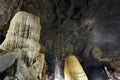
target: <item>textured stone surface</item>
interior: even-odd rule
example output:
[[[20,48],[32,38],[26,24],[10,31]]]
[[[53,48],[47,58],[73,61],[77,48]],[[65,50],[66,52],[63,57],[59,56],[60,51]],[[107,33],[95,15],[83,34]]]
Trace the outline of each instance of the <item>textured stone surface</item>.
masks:
[[[46,54],[45,55],[47,67],[48,67],[47,72],[48,75],[54,74],[55,66],[55,61],[56,57],[62,62],[64,62],[65,55],[72,54],[76,56],[77,56],[79,60],[83,61],[90,58],[100,58],[101,54],[101,50],[103,53],[102,57],[107,58],[113,58],[119,60],[120,58],[119,50],[120,45],[118,44],[120,39],[119,20],[120,16],[120,9],[119,11],[120,4],[120,0],[36,0],[36,4],[38,8],[32,9],[33,2],[29,2],[33,0],[24,2],[28,5],[22,5],[21,10],[24,10],[33,14],[36,15],[40,13],[39,18],[40,16],[40,21],[42,26],[40,42],[42,46],[41,51]],[[97,46],[100,50],[93,49],[93,46]],[[5,24],[5,20],[8,22],[6,19],[7,16],[3,20]],[[1,6],[6,5],[1,2]],[[95,53],[100,52],[100,56],[99,54],[94,54],[95,51]],[[38,12],[34,11],[38,9]],[[5,33],[8,30],[6,29]],[[11,13],[8,15],[12,15]],[[63,68],[64,67],[60,68],[63,69]]]
[[[11,0],[13,1],[5,0],[7,1],[1,0],[0,3],[0,26],[4,26],[3,25],[8,23],[8,22],[15,13],[21,8],[22,4],[23,1],[21,0]]]
[[[84,71],[81,65],[76,57],[72,55],[68,56],[67,56],[65,60],[64,73],[65,80],[88,80],[88,79],[85,72]]]
[[[45,63],[44,54],[41,54],[39,53],[40,49],[39,38],[40,40],[40,32],[41,28],[40,21],[39,17],[33,15],[29,13],[24,11],[19,11],[21,12],[17,12],[10,22],[10,26],[5,39],[3,43],[0,45],[0,49],[5,50],[14,50],[17,52],[10,55],[8,52],[5,56],[1,56],[0,63],[1,63],[0,68],[0,72],[6,71],[5,70],[8,68],[14,63],[17,64],[15,65],[17,66],[12,66],[13,70],[7,70],[7,71],[11,72],[13,71],[15,74],[12,75],[10,74],[13,78],[12,80],[17,80],[15,79],[22,80],[39,80],[37,79],[41,78],[43,68]],[[9,76],[8,74],[5,75]],[[16,63],[15,62],[16,59]]]

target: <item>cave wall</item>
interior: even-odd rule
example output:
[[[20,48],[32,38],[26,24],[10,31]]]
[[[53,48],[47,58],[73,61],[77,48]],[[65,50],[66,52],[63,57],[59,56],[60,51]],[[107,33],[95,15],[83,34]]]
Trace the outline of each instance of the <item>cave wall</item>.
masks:
[[[103,51],[107,51],[107,55],[108,53],[112,54],[119,55],[119,42],[120,34],[119,36],[120,31],[119,24],[119,16],[120,12],[119,11],[119,7],[120,1],[118,0],[68,0],[37,0],[34,2],[33,0],[27,1],[26,2],[22,0],[20,1],[14,0],[9,2],[9,0],[6,3],[2,0],[1,0],[0,15],[0,21],[1,19],[0,25],[5,32],[2,33],[5,35],[9,26],[10,25],[6,26],[7,22],[9,25],[9,22],[15,13],[20,10],[26,11],[31,13],[40,17],[40,22],[42,26],[41,35],[41,37],[39,41],[42,46],[41,51],[43,53],[45,53],[46,60],[46,64],[50,66],[47,67],[49,67],[48,72],[54,73],[55,63],[56,58],[58,58],[62,63],[60,64],[63,64],[62,60],[64,60],[65,56],[69,55],[70,54],[74,54],[80,61],[84,60],[86,56],[82,56],[87,54],[83,54],[85,50],[88,46],[94,45],[100,47]],[[11,6],[11,7],[4,11],[5,5],[10,2],[14,2],[12,7],[10,3],[7,7]],[[14,4],[17,3],[18,5]],[[6,4],[1,4],[4,3]]]

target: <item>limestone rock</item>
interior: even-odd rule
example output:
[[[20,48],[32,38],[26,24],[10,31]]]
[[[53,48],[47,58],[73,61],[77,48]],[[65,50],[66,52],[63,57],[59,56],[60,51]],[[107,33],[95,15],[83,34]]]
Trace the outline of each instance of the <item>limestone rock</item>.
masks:
[[[0,0],[0,17],[1,15],[0,20],[0,26],[5,24],[9,22],[8,21],[12,18],[10,17],[13,16],[18,10],[19,12],[20,7],[21,8],[23,1],[24,0],[14,0],[8,1],[10,0],[3,1],[5,0]],[[15,8],[15,9],[14,10],[14,8]]]
[[[40,80],[42,78],[42,74],[45,66],[45,55],[43,54],[39,54],[37,58],[37,59],[39,63],[38,68],[39,76]]]
[[[101,50],[99,50],[101,49],[97,47],[93,47],[92,51],[92,55],[95,56],[93,57],[99,60],[101,59],[103,54]]]
[[[65,64],[64,71],[65,80],[88,80],[88,79],[85,72],[84,71],[82,67],[79,62],[75,56],[71,55],[72,56],[67,56],[65,60]]]
[[[2,62],[0,62],[2,64],[4,64],[4,65],[0,65],[0,67],[4,67],[2,68],[4,69],[1,68],[1,71],[6,69],[7,68],[11,65],[12,65],[16,58],[17,62],[17,64],[15,72],[15,75],[13,75],[14,79],[12,80],[38,80],[40,76],[41,79],[42,72],[44,65],[45,61],[44,56],[44,54],[39,54],[40,48],[39,40],[40,38],[40,32],[41,28],[40,21],[39,17],[33,15],[29,13],[23,11],[19,11],[21,12],[16,13],[14,17],[12,19],[10,23],[10,26],[5,39],[3,43],[0,45],[0,49],[5,50],[15,50],[16,52],[16,54],[12,54],[16,56],[12,57],[14,56],[6,56],[1,59]],[[4,58],[6,62],[4,63],[3,62]],[[5,67],[3,66],[5,65],[7,67]]]
[[[112,61],[109,61],[110,66],[117,72],[120,73],[120,61],[114,60],[110,60]]]
[[[12,20],[11,19],[10,26],[8,32],[4,41],[0,46],[1,49],[6,50],[12,50],[17,48],[21,48],[22,51],[24,51],[28,58],[33,59],[36,57],[39,52],[40,48],[40,44],[38,43],[40,36],[40,31],[41,27],[39,18],[38,17],[26,12],[22,11],[21,11],[17,13],[16,13]]]
[[[90,54],[91,49],[92,51],[93,46],[92,45],[88,45],[84,51],[82,56],[86,59],[89,58]]]
[[[4,71],[12,65],[16,59],[16,57],[14,53],[15,52],[9,52],[9,53],[2,56],[0,56],[0,73]]]
[[[18,60],[17,65],[17,69],[15,75],[16,79],[21,80],[25,80],[29,75],[28,69],[26,65],[22,60]]]

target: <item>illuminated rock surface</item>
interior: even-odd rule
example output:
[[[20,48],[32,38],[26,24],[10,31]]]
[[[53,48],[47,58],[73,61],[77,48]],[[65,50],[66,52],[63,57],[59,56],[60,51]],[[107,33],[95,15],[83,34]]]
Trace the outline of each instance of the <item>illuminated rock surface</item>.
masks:
[[[71,55],[72,56],[67,56],[65,60],[64,74],[65,80],[88,80],[88,79],[85,72],[84,71],[82,67],[79,62],[75,56]]]

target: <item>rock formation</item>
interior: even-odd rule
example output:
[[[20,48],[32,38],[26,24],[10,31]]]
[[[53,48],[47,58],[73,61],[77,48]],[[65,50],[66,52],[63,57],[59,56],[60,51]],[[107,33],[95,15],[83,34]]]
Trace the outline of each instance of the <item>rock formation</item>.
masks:
[[[120,0],[0,0],[0,32],[1,38],[0,42],[2,43],[0,46],[1,50],[0,51],[0,57],[1,61],[0,62],[4,61],[4,57],[11,56],[5,61],[10,61],[10,64],[6,65],[7,62],[0,67],[6,66],[2,75],[7,77],[4,79],[13,78],[9,76],[17,76],[20,80],[20,78],[25,79],[24,77],[19,77],[21,73],[25,73],[25,76],[31,75],[27,78],[33,79],[32,78],[38,79],[35,77],[38,76],[41,78],[44,77],[43,80],[47,78],[54,79],[56,70],[56,57],[60,63],[59,70],[62,77],[63,77],[63,72],[65,59],[68,55],[72,55],[76,56],[79,61],[81,61],[81,65],[85,68],[87,68],[84,66],[91,65],[87,67],[88,71],[93,71],[93,75],[92,80],[99,76],[100,72],[103,78],[104,73],[102,73],[104,70],[104,65],[111,69],[112,68],[114,72],[119,74],[119,65],[120,57],[119,59],[120,46],[119,41],[120,43],[120,27],[119,29],[120,11],[119,9],[120,5]],[[39,33],[40,26],[39,29],[34,26],[41,24],[42,26],[41,30]],[[3,41],[6,35],[6,38],[4,42]],[[32,69],[33,73],[29,72]],[[38,73],[34,75],[32,74],[37,72]],[[13,69],[16,68],[17,72]],[[17,12],[21,10],[23,12]],[[10,55],[7,55],[9,51]],[[10,54],[14,52],[16,54]],[[41,63],[38,63],[40,59]],[[90,69],[94,67],[96,69]],[[88,72],[85,74],[90,78],[87,74]],[[11,74],[13,75],[8,75],[8,73]],[[118,77],[120,75],[115,75]],[[32,15],[38,16],[36,17]],[[105,65],[101,63],[105,63]],[[45,65],[42,63],[46,63]],[[108,63],[110,65],[106,65]],[[23,64],[23,66],[20,65]],[[40,17],[40,22],[39,20]],[[0,74],[1,76],[1,71]]]
[[[88,79],[85,72],[84,71],[82,67],[79,62],[75,56],[71,55],[72,56],[67,56],[65,60],[64,74],[65,80],[88,80]]]
[[[39,42],[41,26],[40,23],[40,19],[38,17],[26,12],[22,11],[19,12],[18,11],[12,19],[10,23],[10,26],[5,39],[3,43],[0,45],[0,49],[5,50],[15,50],[16,52],[13,57],[14,58],[9,57],[10,56],[5,56],[10,58],[7,59],[13,61],[11,62],[7,65],[6,66],[6,67],[10,67],[10,64],[14,64],[12,63],[16,60],[17,65],[16,66],[15,75],[11,76],[13,77],[13,80],[15,79],[22,80],[38,80],[38,78],[41,78],[42,72],[45,62],[44,58],[44,54],[41,54],[39,53],[40,49],[40,44],[37,42]],[[2,58],[4,58],[3,55]],[[14,56],[16,57],[15,59]],[[6,64],[6,63],[2,63],[5,64]],[[7,62],[7,60],[5,61]],[[4,72],[4,69],[3,70]]]

